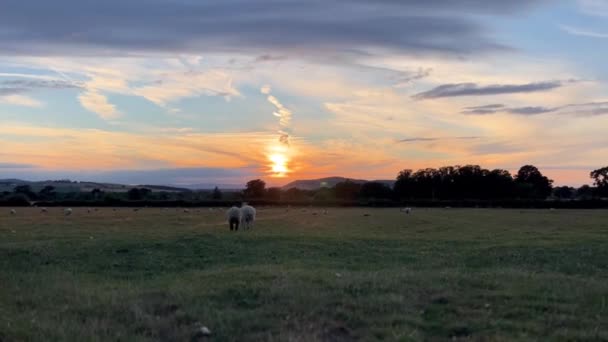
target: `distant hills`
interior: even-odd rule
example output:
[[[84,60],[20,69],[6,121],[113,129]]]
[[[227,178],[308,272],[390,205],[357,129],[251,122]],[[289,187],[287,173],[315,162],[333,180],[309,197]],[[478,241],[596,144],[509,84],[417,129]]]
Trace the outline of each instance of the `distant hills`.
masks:
[[[325,178],[316,179],[308,180],[298,180],[291,182],[287,184],[282,187],[283,190],[287,190],[293,188],[297,188],[303,190],[316,190],[323,187],[327,187],[329,188],[333,187],[338,183],[348,180],[353,182],[362,184],[368,182],[377,182],[385,184],[392,188],[395,180],[376,180],[368,181],[370,180],[353,179],[342,177],[327,177]]]
[[[99,189],[105,192],[124,192],[136,187],[144,187],[158,192],[162,191],[171,192],[186,192],[198,189],[211,190],[216,186],[212,184],[195,184],[182,186],[158,185],[130,185],[111,183],[106,183],[82,181],[59,180],[31,181],[11,178],[13,179],[0,179],[0,192],[5,191],[12,191],[16,186],[23,185],[29,185],[34,192],[38,192],[46,186],[54,186],[56,192],[89,192],[95,189]],[[371,181],[359,179],[353,179],[342,177],[328,177],[324,178],[293,181],[281,187],[284,191],[293,188],[298,188],[304,190],[316,190],[323,187],[332,188],[338,183],[348,180],[353,182],[362,184]],[[218,185],[219,189],[231,191],[240,190],[245,186],[231,185]],[[391,180],[374,180],[370,182],[379,182],[392,187],[395,181]]]
[[[144,187],[156,191],[178,192],[191,191],[190,189],[178,187],[159,185],[128,185],[108,183],[89,182],[83,181],[83,182],[64,180],[29,181],[18,179],[0,179],[0,191],[12,191],[16,186],[23,185],[29,185],[34,192],[38,192],[46,186],[54,186],[56,192],[89,192],[95,189],[99,189],[105,192],[125,192],[134,187]]]

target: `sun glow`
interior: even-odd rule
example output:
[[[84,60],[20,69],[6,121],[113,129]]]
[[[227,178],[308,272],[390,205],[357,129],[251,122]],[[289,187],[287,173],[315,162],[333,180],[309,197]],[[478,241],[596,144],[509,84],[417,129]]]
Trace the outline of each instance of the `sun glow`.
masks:
[[[269,167],[273,177],[285,177],[290,171],[288,166],[289,162],[289,158],[287,154],[287,149],[283,146],[277,146],[270,148],[269,154],[268,152]]]

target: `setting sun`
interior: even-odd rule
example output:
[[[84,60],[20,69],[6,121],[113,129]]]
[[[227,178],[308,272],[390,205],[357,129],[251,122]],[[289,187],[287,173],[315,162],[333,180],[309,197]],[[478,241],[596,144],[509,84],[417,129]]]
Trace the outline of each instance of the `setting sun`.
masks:
[[[288,172],[289,171],[287,166],[288,160],[288,159],[284,154],[278,153],[274,153],[269,156],[269,159],[271,163],[271,170],[273,174],[274,177],[285,177]]]

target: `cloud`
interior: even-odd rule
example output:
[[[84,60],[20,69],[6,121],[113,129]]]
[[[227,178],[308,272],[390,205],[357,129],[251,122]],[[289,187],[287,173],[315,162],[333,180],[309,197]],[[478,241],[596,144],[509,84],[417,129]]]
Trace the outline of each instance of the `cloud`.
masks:
[[[390,50],[416,54],[442,54],[457,55],[506,49],[503,45],[494,42],[484,24],[475,14],[508,15],[523,13],[532,6],[542,4],[547,0],[467,0],[463,1],[425,0],[399,1],[391,0],[281,1],[215,0],[203,1],[138,0],[128,1],[117,0],[95,1],[65,0],[46,1],[28,0],[4,0],[0,20],[2,53],[6,55],[61,55],[130,55],[134,53],[248,52],[274,51],[281,55],[312,56],[348,51],[358,53],[375,49]]]
[[[0,89],[5,88],[14,88],[27,90],[38,89],[79,89],[84,88],[82,84],[76,82],[61,80],[30,79],[14,79],[8,80],[0,81]]]
[[[35,108],[40,108],[44,106],[44,103],[28,96],[15,94],[13,95],[2,95],[2,93],[0,90],[0,103],[12,105],[28,107]]]
[[[561,25],[560,28],[564,31],[572,35],[588,37],[593,38],[608,39],[608,33],[597,32],[595,31],[585,29],[577,28],[565,25]]]
[[[39,89],[80,89],[81,85],[71,82],[61,80],[45,79],[13,79],[0,81],[0,103],[36,108],[39,108],[45,106],[42,102],[23,94]]]
[[[400,73],[392,78],[396,83],[392,86],[396,88],[401,88],[405,87],[409,85],[414,81],[422,79],[427,77],[431,74],[432,70],[431,68],[419,68],[418,70],[412,71],[405,71]]]
[[[101,118],[105,120],[113,119],[118,118],[121,114],[116,108],[113,104],[109,103],[107,97],[95,90],[88,90],[90,91],[83,92],[78,98],[82,106],[86,109],[97,114]]]
[[[517,107],[510,107],[500,104],[494,104],[481,106],[467,107],[463,109],[462,114],[475,115],[484,115],[502,113],[521,115],[536,115],[550,113],[557,113],[562,115],[581,116],[595,116],[608,114],[608,102],[589,102],[591,103],[570,104],[554,107],[535,106]]]
[[[425,92],[419,93],[412,97],[419,100],[449,97],[470,96],[476,96],[495,95],[521,93],[530,93],[550,90],[563,86],[563,82],[559,81],[544,81],[546,82],[541,82],[522,84],[498,84],[481,86],[475,83],[444,84]]]
[[[400,143],[419,142],[437,141],[450,140],[474,140],[482,138],[478,136],[460,136],[458,137],[417,137],[411,138],[401,139],[396,142]]]
[[[287,58],[287,56],[277,56],[266,54],[265,55],[261,55],[255,58],[255,62],[264,62],[279,61],[286,60]]]

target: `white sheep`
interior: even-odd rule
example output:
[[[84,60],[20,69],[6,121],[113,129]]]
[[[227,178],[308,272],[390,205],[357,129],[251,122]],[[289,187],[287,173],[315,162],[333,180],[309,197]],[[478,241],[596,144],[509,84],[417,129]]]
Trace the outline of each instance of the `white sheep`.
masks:
[[[71,208],[67,208],[65,209],[64,210],[64,214],[67,216],[71,215],[73,211]]]
[[[11,215],[16,215],[16,213],[17,213],[15,209],[11,209],[10,212]]]
[[[402,208],[401,211],[407,214],[410,214],[412,210],[410,207],[405,207],[407,208]]]
[[[241,214],[241,225],[246,229],[248,229],[253,228],[253,224],[255,220],[256,214],[256,209],[251,206],[245,204],[240,208]]]
[[[238,207],[234,206],[227,210],[227,219],[229,223],[231,232],[233,230],[238,230],[241,219],[241,211]]]

